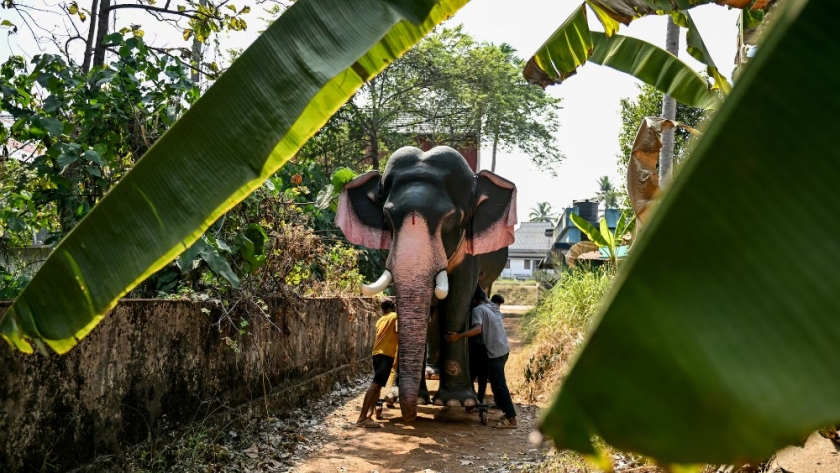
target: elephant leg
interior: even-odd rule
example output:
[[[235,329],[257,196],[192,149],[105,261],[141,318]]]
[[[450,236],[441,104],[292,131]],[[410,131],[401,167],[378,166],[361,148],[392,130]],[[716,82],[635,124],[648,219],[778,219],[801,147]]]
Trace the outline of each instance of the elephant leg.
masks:
[[[462,339],[455,342],[441,342],[441,369],[440,388],[435,397],[435,405],[460,406],[473,406],[478,403],[469,376],[468,339]],[[449,272],[450,290],[448,297],[438,304],[440,332],[441,339],[446,332],[463,332],[468,329],[470,318],[470,302],[475,291],[478,278],[478,265],[475,257],[467,256],[459,266]]]
[[[426,369],[424,375],[424,379],[438,379],[440,371],[440,345],[441,341],[439,325],[439,315],[436,305],[431,310],[431,314],[428,332],[426,362]]]

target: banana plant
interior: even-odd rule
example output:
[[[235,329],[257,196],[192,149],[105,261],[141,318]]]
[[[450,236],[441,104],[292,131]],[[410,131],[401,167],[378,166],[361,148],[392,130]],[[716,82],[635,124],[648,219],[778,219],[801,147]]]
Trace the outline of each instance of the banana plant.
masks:
[[[765,7],[766,0],[681,0],[674,2],[654,0],[586,0],[552,35],[529,60],[523,73],[528,82],[545,87],[562,82],[576,73],[577,69],[588,62],[604,65],[628,74],[687,105],[705,109],[719,109],[721,98],[729,93],[731,86],[721,74],[711,57],[687,9],[704,4],[712,3],[754,11]],[[669,13],[678,25],[686,28],[687,51],[693,57],[707,66],[707,72],[713,80],[711,84],[688,65],[666,51],[654,45],[638,39],[617,34],[621,24],[628,24],[636,18],[663,13]],[[605,29],[604,33],[589,31],[587,10],[593,11]]]
[[[594,454],[593,436],[621,450],[637,452],[666,464],[728,464],[761,463],[783,446],[800,442],[815,430],[840,421],[839,376],[840,324],[837,319],[837,288],[840,284],[840,247],[835,236],[840,232],[834,200],[838,186],[836,143],[840,120],[834,112],[840,105],[840,95],[835,93],[837,65],[824,59],[840,55],[840,41],[826,39],[825,32],[832,30],[838,5],[820,0],[789,0],[780,4],[754,58],[749,61],[731,93],[652,214],[604,300],[593,329],[553,403],[541,419],[541,431],[559,447]],[[744,140],[744,125],[761,132],[761,138]],[[795,214],[797,225],[787,225],[783,219]],[[814,241],[823,242],[815,252]]]
[[[58,353],[65,353],[89,333],[129,290],[194,245],[212,223],[257,188],[293,155],[365,82],[375,76],[429,32],[433,27],[459,10],[468,0],[298,0],[257,39],[171,129],[165,133],[110,193],[61,241],[11,307],[0,318],[0,335],[20,351],[33,352],[33,343],[41,349],[45,344]],[[250,264],[259,265],[257,257]]]
[[[600,249],[606,250],[609,261],[612,268],[616,268],[618,261],[618,248],[624,244],[626,234],[633,234],[635,223],[635,217],[626,212],[622,212],[618,220],[614,231],[610,231],[606,218],[601,217],[600,224],[600,229],[597,229],[582,217],[574,213],[570,214],[570,219],[578,229],[582,232]]]

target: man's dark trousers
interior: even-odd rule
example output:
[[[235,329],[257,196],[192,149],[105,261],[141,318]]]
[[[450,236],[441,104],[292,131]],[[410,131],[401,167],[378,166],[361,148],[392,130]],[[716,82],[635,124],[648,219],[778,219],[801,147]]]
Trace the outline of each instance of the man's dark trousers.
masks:
[[[516,417],[516,413],[506,381],[505,374],[505,365],[508,359],[509,353],[501,357],[489,359],[489,380],[494,396],[495,403],[504,413],[506,417],[511,418]]]

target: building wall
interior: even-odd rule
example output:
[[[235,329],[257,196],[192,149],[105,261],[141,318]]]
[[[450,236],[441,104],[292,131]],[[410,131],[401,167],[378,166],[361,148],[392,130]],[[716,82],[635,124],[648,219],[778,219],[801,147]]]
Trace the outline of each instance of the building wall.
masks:
[[[238,332],[245,314],[232,314],[233,320],[223,319],[220,328],[215,325],[224,314],[218,305],[170,300],[123,300],[79,345],[63,356],[48,354],[25,355],[0,346],[0,471],[37,471],[45,464],[51,464],[56,471],[64,471],[148,439],[149,434],[204,418],[217,411],[230,418],[270,409],[276,414],[327,393],[335,381],[345,382],[358,373],[370,371],[370,350],[375,338],[374,324],[379,315],[371,299],[307,299],[295,304],[279,299],[267,301],[269,319],[257,312],[246,317],[249,322],[244,335]]]
[[[507,266],[502,272],[500,277],[503,279],[514,279],[518,276],[520,277],[524,276],[531,277],[534,271],[542,258],[536,257],[530,257],[526,258],[522,257],[511,257]],[[525,264],[526,260],[530,262],[529,268],[525,269]]]

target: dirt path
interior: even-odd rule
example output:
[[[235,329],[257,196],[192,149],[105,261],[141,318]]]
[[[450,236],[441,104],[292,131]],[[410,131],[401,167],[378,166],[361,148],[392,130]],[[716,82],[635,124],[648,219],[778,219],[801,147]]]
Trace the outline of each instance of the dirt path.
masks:
[[[480,425],[477,413],[466,413],[464,409],[426,406],[418,406],[418,420],[410,424],[403,423],[398,410],[385,409],[382,429],[360,429],[352,425],[360,410],[363,397],[363,391],[327,415],[323,422],[320,440],[307,446],[308,452],[289,470],[298,473],[362,472],[366,473],[415,472],[429,473],[436,472],[505,472],[525,469],[542,461],[543,454],[527,440],[536,422],[537,408],[521,404],[522,398],[519,393],[511,392],[517,407],[520,427],[514,430],[502,430]],[[505,310],[505,325],[511,344],[511,358],[507,365],[508,384],[514,387],[522,376],[518,359],[521,354],[522,343],[519,337],[522,309]],[[499,410],[490,410],[491,422],[502,415]],[[429,387],[433,392],[437,387],[437,381],[429,381]]]

